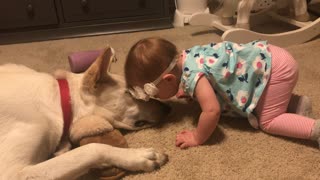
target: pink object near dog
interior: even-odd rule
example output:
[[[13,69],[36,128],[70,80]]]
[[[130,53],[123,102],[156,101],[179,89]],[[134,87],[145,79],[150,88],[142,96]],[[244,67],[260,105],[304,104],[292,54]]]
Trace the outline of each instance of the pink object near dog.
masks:
[[[102,52],[102,50],[91,50],[87,51],[84,51],[72,53],[72,54],[68,56],[69,63],[70,67],[70,70],[75,73],[80,73],[85,71],[95,60]]]

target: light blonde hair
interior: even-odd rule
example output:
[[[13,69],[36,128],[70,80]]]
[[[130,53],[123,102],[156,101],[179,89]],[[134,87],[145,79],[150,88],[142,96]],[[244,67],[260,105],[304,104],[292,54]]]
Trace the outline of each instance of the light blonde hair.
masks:
[[[139,41],[132,46],[127,56],[125,66],[125,77],[127,84],[128,89],[134,87],[132,86],[137,86],[142,87],[146,83],[152,82],[160,76],[168,67],[173,60],[177,57],[178,53],[176,46],[172,43],[167,40],[157,37],[153,37],[149,38],[146,38]],[[172,70],[174,71],[178,68],[176,67]]]

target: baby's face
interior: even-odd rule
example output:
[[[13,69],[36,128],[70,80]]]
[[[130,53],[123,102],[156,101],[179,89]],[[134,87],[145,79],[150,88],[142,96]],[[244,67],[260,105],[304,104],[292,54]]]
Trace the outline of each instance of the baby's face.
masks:
[[[176,79],[172,80],[169,80],[171,81],[165,80],[161,80],[157,86],[158,90],[159,88],[159,92],[156,96],[156,98],[163,99],[168,99],[174,96],[175,96],[179,89],[179,81]]]

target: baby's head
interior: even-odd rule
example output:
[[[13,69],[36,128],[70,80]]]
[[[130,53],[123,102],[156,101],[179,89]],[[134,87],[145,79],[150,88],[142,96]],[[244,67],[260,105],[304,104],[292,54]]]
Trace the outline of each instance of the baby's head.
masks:
[[[133,45],[128,54],[125,65],[125,77],[127,84],[129,90],[133,96],[139,99],[148,100],[149,96],[158,98],[162,99],[166,99],[171,97],[175,95],[177,91],[179,86],[180,78],[179,71],[176,65],[178,54],[176,46],[172,43],[166,40],[161,38],[154,37],[152,38],[146,38],[139,41]]]

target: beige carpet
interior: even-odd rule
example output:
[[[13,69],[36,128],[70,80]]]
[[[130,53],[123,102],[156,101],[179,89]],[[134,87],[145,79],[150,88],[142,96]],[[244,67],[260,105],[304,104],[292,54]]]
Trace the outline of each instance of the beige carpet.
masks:
[[[307,141],[277,137],[269,135],[257,130],[252,129],[246,120],[236,119],[222,119],[210,140],[207,144],[199,147],[182,150],[175,147],[175,134],[182,130],[196,127],[194,123],[200,110],[196,104],[189,105],[175,104],[173,109],[174,113],[163,126],[130,133],[126,135],[130,147],[151,147],[166,152],[169,156],[169,162],[159,170],[149,173],[135,173],[123,178],[129,180],[154,179],[165,180],[188,179],[192,180],[223,179],[320,179],[320,152],[316,143]],[[126,53],[132,44],[143,37],[154,36],[160,36],[171,40],[181,48],[186,48],[198,44],[203,44],[215,41],[221,41],[217,30],[206,27],[188,27],[182,28],[124,34],[120,34],[61,40],[21,44],[0,46],[0,64],[7,63],[21,63],[40,71],[51,72],[59,67],[68,69],[67,56],[70,52],[103,48],[106,44],[110,44],[116,50],[119,61],[111,67],[113,72],[121,74]],[[293,46],[287,48],[299,62],[300,68],[300,79],[294,92],[310,96],[313,102],[314,116],[320,119],[320,73],[319,69],[320,59],[320,38],[307,43]]]

